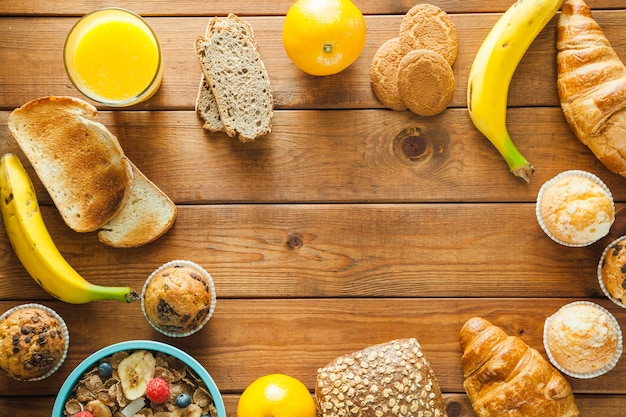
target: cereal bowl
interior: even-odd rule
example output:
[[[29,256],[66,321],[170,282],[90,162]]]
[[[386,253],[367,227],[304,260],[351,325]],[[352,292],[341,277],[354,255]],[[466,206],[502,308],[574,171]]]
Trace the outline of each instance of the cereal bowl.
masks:
[[[99,395],[97,400],[85,399],[92,387],[97,387],[101,381],[117,411],[130,417],[143,408],[151,408],[156,411],[163,410],[167,411],[167,407],[176,407],[176,397],[183,393],[187,395],[189,404],[182,407],[196,407],[202,409],[201,414],[213,417],[226,417],[225,407],[219,389],[206,369],[190,355],[175,347],[161,342],[145,340],[136,340],[117,343],[104,348],[94,353],[81,362],[70,374],[61,387],[53,406],[52,417],[63,417],[72,415],[81,409],[97,408],[104,405]],[[145,387],[130,395],[131,389],[124,385],[123,377],[124,371],[122,362],[127,361],[144,360],[144,357],[152,357],[157,362],[149,362],[157,370],[146,379],[162,378],[170,382],[170,394],[167,402],[157,403],[146,399]],[[134,363],[128,366],[134,370],[145,366]],[[81,389],[81,403],[76,398],[76,389]],[[109,364],[106,366],[99,366],[103,363]],[[109,394],[117,391],[117,395]]]

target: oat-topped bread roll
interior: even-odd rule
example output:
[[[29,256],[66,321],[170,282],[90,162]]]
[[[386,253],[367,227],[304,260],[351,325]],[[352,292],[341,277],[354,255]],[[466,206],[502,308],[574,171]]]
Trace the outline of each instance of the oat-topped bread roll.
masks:
[[[104,125],[93,120],[97,114],[97,109],[87,102],[71,97],[60,96],[58,97],[45,97],[28,102],[10,114],[8,120],[8,126],[19,146],[31,164],[53,200],[63,219],[70,228],[78,232],[91,232],[99,229],[119,212],[128,198],[133,178],[132,166],[125,157],[117,139]]]
[[[626,177],[626,67],[610,44],[598,23],[594,20],[590,9],[583,0],[565,0],[557,23],[557,85],[562,108],[568,123],[579,140],[586,145],[607,168],[616,173]]]
[[[475,317],[467,320],[460,333],[460,344],[464,351],[462,359],[465,380],[464,388],[478,417],[508,416],[513,417],[578,417],[578,410],[569,383],[537,350],[531,348],[518,337],[508,335],[499,327],[480,317]]]
[[[326,417],[348,416],[371,417],[389,416],[400,417],[418,416],[447,417],[445,406],[437,380],[416,338],[394,340],[386,343],[371,346],[351,354],[339,357],[318,371],[315,393],[319,416]]]

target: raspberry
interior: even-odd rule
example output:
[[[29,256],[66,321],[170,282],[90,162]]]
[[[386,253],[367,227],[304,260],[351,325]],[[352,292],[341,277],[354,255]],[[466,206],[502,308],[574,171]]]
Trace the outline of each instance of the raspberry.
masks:
[[[167,381],[161,378],[154,378],[148,382],[146,389],[146,397],[151,401],[155,403],[163,403],[168,399],[170,391],[169,385]]]
[[[93,417],[92,413],[88,412],[90,411],[83,410],[73,415],[73,417]]]

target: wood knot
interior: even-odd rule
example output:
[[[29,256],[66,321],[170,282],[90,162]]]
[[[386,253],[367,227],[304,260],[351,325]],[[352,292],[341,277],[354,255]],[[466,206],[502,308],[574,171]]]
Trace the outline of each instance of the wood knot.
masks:
[[[445,156],[448,146],[449,141],[447,131],[438,125],[429,124],[417,126],[403,129],[395,136],[394,143],[396,154],[400,156],[407,161],[414,162],[429,159],[433,157]]]
[[[293,233],[291,234],[290,234],[287,240],[287,246],[292,249],[296,249],[301,247],[304,244],[303,239],[301,235],[297,233]]]
[[[465,414],[464,413],[464,409],[463,405],[459,402],[455,401],[449,401],[446,405],[446,409],[448,417],[460,417]]]

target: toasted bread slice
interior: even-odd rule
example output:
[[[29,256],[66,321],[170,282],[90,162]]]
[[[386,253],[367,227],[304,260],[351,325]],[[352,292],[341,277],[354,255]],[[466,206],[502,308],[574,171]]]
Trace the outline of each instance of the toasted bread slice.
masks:
[[[123,248],[142,246],[155,240],[167,232],[174,223],[177,213],[175,204],[131,162],[133,168],[134,176],[129,197],[119,213],[98,232],[98,239],[103,243],[109,246]]]
[[[104,125],[92,120],[97,114],[97,109],[89,103],[75,98],[62,96],[58,97],[50,96],[31,101],[9,114],[8,127],[42,183],[48,192],[66,224],[72,229],[78,232],[89,232],[97,230],[113,218],[121,209],[129,196],[133,175],[131,164],[125,157],[117,139]]]
[[[268,74],[259,54],[252,27],[232,13],[227,19],[215,19],[211,21],[207,34],[199,36],[195,44],[197,57],[209,87],[215,98],[224,130],[231,137],[237,136],[243,142],[255,140],[271,132],[274,101]]]

